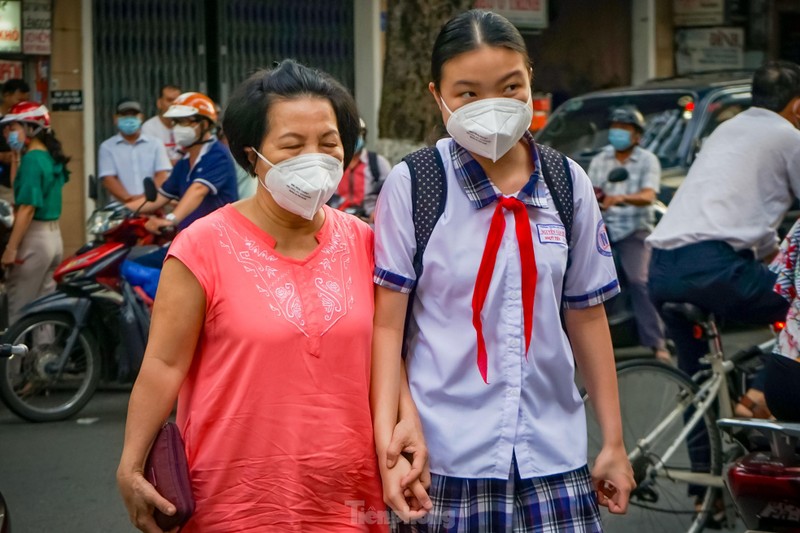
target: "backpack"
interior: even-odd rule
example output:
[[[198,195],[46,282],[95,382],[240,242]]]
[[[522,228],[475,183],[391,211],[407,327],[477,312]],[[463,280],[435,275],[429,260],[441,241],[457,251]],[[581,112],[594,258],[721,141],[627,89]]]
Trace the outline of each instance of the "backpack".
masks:
[[[435,146],[420,149],[408,155],[403,159],[410,170],[412,211],[416,243],[416,252],[412,263],[418,281],[423,271],[423,255],[433,230],[445,207],[447,188],[444,165],[438,150]],[[551,195],[560,219],[565,228],[568,249],[571,248],[571,235],[574,211],[573,182],[567,157],[549,146],[537,144],[539,151],[543,177]],[[410,303],[414,301],[412,293]]]

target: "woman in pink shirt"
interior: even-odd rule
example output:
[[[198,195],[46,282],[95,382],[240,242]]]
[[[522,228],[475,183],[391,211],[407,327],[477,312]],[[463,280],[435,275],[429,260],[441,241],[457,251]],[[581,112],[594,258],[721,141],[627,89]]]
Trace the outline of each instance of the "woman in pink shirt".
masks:
[[[144,532],[160,532],[151,515],[155,507],[170,515],[173,508],[141,475],[148,446],[178,399],[177,421],[184,440],[196,510],[183,532],[271,531],[320,532],[385,531],[381,486],[376,462],[368,397],[373,305],[373,236],[366,223],[325,206],[342,177],[342,161],[350,161],[358,136],[358,117],[352,97],[333,78],[287,59],[271,71],[258,72],[236,89],[225,113],[224,126],[235,160],[261,184],[253,197],[219,209],[181,232],[170,248],[163,269],[146,355],[130,401],[124,447],[116,478],[133,523]]]

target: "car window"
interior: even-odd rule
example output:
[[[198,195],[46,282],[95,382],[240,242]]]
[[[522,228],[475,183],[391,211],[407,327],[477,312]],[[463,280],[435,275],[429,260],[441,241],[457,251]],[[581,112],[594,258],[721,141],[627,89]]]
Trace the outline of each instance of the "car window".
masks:
[[[654,92],[640,92],[610,96],[578,98],[567,101],[555,112],[548,123],[537,135],[538,141],[551,146],[570,156],[586,168],[592,157],[608,144],[609,119],[612,110],[622,105],[634,105],[644,114],[647,126],[640,144],[656,153],[664,167],[676,166],[680,159],[678,150],[696,98],[691,91],[658,91]]]
[[[707,137],[723,122],[731,118],[750,107],[751,103],[751,97],[750,93],[738,93],[734,94],[725,94],[718,97],[708,104],[706,112],[707,116],[701,130],[699,137],[702,141]]]

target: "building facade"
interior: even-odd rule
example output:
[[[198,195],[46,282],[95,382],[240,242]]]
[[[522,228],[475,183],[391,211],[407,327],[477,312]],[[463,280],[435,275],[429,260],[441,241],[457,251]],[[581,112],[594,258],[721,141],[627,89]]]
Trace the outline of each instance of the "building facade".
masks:
[[[383,71],[385,9],[392,3],[382,0],[169,0],[12,0],[0,2],[0,81],[21,76],[33,86],[33,97],[51,107],[54,128],[71,158],[71,179],[65,190],[62,223],[66,252],[71,253],[85,241],[84,222],[94,205],[87,197],[88,176],[94,172],[97,145],[113,133],[113,104],[123,96],[135,97],[153,114],[159,86],[168,83],[207,93],[223,105],[234,86],[253,71],[288,56],[330,72],[353,91],[374,143]],[[505,13],[520,27],[534,62],[535,90],[553,94],[553,105],[587,91],[702,70],[754,68],[767,59],[780,58],[800,62],[800,0],[505,0],[476,0],[478,5]]]

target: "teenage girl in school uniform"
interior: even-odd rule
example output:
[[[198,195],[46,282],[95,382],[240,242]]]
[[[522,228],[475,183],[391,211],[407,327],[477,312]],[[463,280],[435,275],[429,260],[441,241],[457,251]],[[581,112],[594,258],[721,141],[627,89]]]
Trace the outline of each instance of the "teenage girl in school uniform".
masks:
[[[387,504],[407,523],[399,527],[405,531],[491,532],[506,531],[602,531],[597,503],[624,514],[634,482],[622,438],[614,358],[603,302],[620,291],[607,238],[590,180],[577,163],[568,162],[575,189],[571,244],[542,175],[540,153],[530,134],[532,67],[520,33],[504,17],[476,9],[457,16],[443,26],[433,48],[430,89],[451,136],[435,144],[444,163],[447,201],[423,255],[423,273],[417,281],[413,265],[416,249],[409,167],[402,162],[389,174],[376,207],[376,310],[373,347],[372,401],[376,444]],[[387,461],[387,452],[398,422],[421,428],[424,438],[406,450],[428,450],[430,473],[414,468],[404,454]],[[595,407],[605,443],[591,470],[587,464],[586,424],[582,399],[573,381],[576,362]],[[401,356],[409,294],[413,293],[404,364]]]

